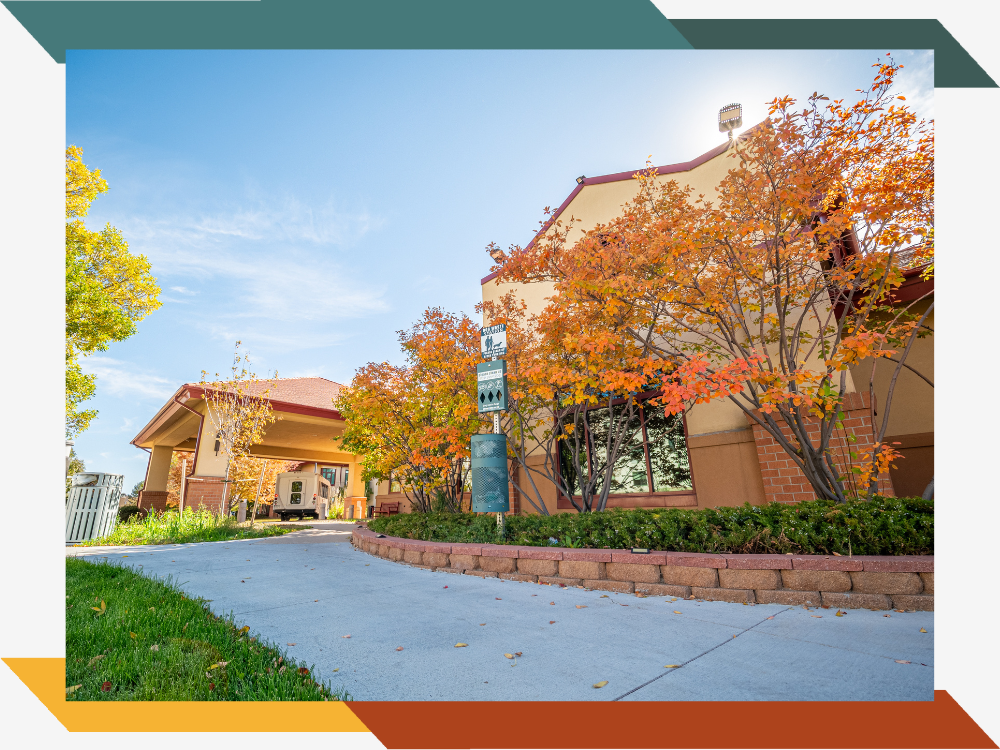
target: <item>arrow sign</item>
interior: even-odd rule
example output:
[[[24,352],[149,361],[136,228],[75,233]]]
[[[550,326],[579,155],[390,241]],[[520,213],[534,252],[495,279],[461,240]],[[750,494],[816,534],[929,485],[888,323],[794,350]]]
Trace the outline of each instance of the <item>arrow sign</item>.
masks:
[[[477,370],[478,390],[477,394],[478,408],[478,413],[486,413],[506,410],[507,400],[507,389],[506,364],[504,360],[477,364]]]
[[[484,358],[489,359],[493,359],[504,356],[507,352],[506,323],[493,326],[485,327],[481,328],[481,351]]]

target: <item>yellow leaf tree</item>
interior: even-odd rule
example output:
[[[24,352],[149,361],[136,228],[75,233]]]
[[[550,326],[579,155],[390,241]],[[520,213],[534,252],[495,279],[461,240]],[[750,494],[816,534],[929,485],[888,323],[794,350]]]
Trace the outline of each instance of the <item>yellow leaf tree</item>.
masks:
[[[237,341],[235,347],[233,364],[228,378],[223,378],[216,372],[215,379],[209,382],[206,371],[202,371],[201,385],[204,389],[209,419],[214,428],[222,450],[227,457],[226,489],[223,505],[227,512],[232,509],[226,503],[226,499],[238,501],[238,495],[227,490],[235,471],[249,459],[251,447],[261,441],[268,425],[277,420],[268,398],[273,385],[273,379],[260,379],[249,369],[250,363],[248,358],[240,353],[241,342]],[[261,467],[261,472],[265,471],[266,465]]]
[[[82,149],[71,145],[66,151],[66,328],[65,360],[66,364],[66,434],[71,437],[85,430],[97,415],[96,409],[82,409],[80,405],[95,394],[96,376],[83,373],[79,358],[98,351],[106,351],[111,342],[121,341],[135,334],[137,323],[161,305],[157,298],[160,290],[150,271],[150,263],[144,256],[131,253],[121,233],[108,223],[101,231],[90,231],[83,221],[92,202],[109,188],[98,170],[90,170],[82,161]]]

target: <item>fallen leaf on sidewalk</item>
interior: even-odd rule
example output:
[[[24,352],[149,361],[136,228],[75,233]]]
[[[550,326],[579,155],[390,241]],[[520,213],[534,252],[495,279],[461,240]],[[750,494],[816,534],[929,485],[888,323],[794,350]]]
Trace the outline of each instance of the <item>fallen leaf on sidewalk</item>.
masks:
[[[336,668],[331,671],[335,672],[338,672],[340,668]]]
[[[518,657],[522,656],[522,652],[515,652],[515,656],[519,656]]]
[[[549,621],[549,624],[554,624],[557,622],[555,621]]]
[[[922,628],[920,630],[921,633],[927,633],[926,629]]]
[[[677,610],[673,611],[673,613],[678,614],[682,614],[682,612],[680,611],[675,611]]]
[[[844,616],[845,613],[842,611],[838,610],[835,614],[835,616],[840,617]]]
[[[774,616],[770,616],[765,619],[771,620],[774,619]]]
[[[495,597],[495,600],[502,600],[501,598],[497,597]]]
[[[822,616],[812,615],[810,616],[814,618],[822,619]]]
[[[444,589],[447,589],[448,588],[447,584],[446,586],[443,586]]]
[[[596,688],[602,688],[608,684],[608,681],[601,681],[599,682],[594,684],[593,687]]]
[[[297,645],[296,643],[292,643],[290,642],[285,645],[289,646],[293,646]]]
[[[401,651],[405,649],[401,646],[394,649],[398,652],[399,651]]]
[[[669,668],[671,669],[680,668],[681,665],[676,665],[673,664],[669,665],[664,665],[664,668]]]
[[[911,662],[907,660],[895,660],[896,663],[903,664],[910,664]]]
[[[555,605],[555,604],[554,600],[553,602],[550,602],[550,605]]]
[[[465,643],[457,643],[455,646],[455,648],[466,647],[469,645]]]
[[[889,614],[884,614],[883,617],[891,617],[891,615]]]
[[[349,634],[342,636],[342,638],[351,638],[351,635]]]
[[[504,656],[508,659],[513,659],[514,657],[514,655],[509,653],[505,653]]]
[[[608,595],[600,595],[602,596],[598,598],[609,598]]]
[[[487,625],[485,624],[487,623],[481,623],[478,625],[483,626]]]
[[[586,605],[575,605],[577,609],[585,608],[588,606]]]

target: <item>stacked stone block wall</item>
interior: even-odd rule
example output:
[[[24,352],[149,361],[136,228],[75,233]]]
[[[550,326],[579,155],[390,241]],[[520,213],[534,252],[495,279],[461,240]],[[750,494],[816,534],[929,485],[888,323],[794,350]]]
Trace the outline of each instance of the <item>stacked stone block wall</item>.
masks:
[[[352,534],[352,544],[367,553],[398,562],[444,572],[568,587],[576,587],[645,596],[667,596],[732,602],[874,609],[933,610],[933,556],[738,555],[671,552],[634,553],[624,550],[580,550],[508,545],[445,544],[382,536],[359,525]]]

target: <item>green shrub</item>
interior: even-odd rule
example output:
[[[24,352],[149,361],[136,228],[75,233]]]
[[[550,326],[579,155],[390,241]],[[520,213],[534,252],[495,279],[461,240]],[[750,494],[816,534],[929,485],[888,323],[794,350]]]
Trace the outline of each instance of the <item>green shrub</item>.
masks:
[[[129,505],[118,508],[118,522],[119,524],[127,522],[135,516],[144,517],[147,515],[146,511],[134,505]]]
[[[859,500],[840,505],[832,501],[818,500],[791,505],[779,503],[693,510],[675,508],[657,509],[616,509],[584,514],[566,513],[550,516],[528,515],[507,517],[504,544],[604,549],[650,548],[655,550],[718,553],[738,553],[876,555],[933,554],[933,501],[911,498],[876,497],[871,500]],[[430,541],[482,543],[497,543],[495,514],[411,513],[372,519],[369,529],[387,535]]]

